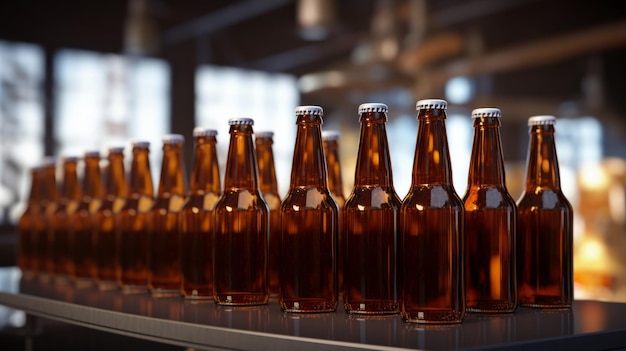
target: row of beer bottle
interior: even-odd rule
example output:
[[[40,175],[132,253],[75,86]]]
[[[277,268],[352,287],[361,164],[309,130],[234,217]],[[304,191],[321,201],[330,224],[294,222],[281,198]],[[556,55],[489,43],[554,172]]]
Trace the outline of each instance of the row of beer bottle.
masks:
[[[274,160],[259,156],[257,161],[253,152],[251,119],[231,119],[231,136],[225,176],[224,192],[220,194],[214,137],[210,153],[203,155],[196,137],[196,156],[189,197],[184,201],[184,179],[179,137],[164,138],[164,154],[159,192],[153,205],[146,143],[134,144],[130,190],[116,223],[119,230],[120,283],[127,289],[148,285],[155,295],[166,295],[180,291],[187,296],[213,296],[219,304],[257,304],[267,302],[266,268],[270,265],[270,286],[278,285],[282,310],[296,312],[319,312],[336,310],[339,280],[338,267],[343,266],[344,308],[351,313],[378,314],[402,312],[404,320],[421,323],[452,323],[462,321],[465,310],[476,312],[512,312],[517,304],[518,284],[521,304],[566,307],[571,303],[571,209],[558,188],[558,169],[550,122],[540,118],[541,128],[532,127],[527,190],[541,196],[545,189],[557,201],[551,204],[561,215],[562,223],[543,223],[548,216],[538,214],[536,202],[526,213],[520,206],[520,216],[534,216],[533,226],[521,229],[517,236],[519,263],[515,262],[515,236],[518,210],[506,190],[499,133],[500,113],[498,109],[478,109],[473,112],[475,132],[467,194],[462,202],[453,188],[445,127],[446,102],[442,100],[421,100],[417,105],[419,123],[411,189],[403,201],[394,191],[386,132],[387,108],[384,104],[364,104],[359,107],[361,130],[354,188],[341,210],[328,190],[326,163],[321,137],[322,109],[316,105],[296,108],[297,130],[289,194],[281,201],[276,188],[260,195],[256,171]],[[182,207],[193,207],[192,214],[205,214],[190,227]],[[539,186],[529,180],[540,174],[536,172],[552,172],[552,183],[546,185],[545,173]],[[204,176],[197,176],[197,166],[213,159]],[[531,174],[531,163],[540,160],[543,164]],[[198,189],[210,177],[213,188]],[[136,253],[146,252],[145,245],[152,246],[147,259]],[[263,136],[257,135],[257,152],[262,149]],[[542,146],[537,154],[532,147],[539,140]],[[185,281],[198,283],[186,289]],[[213,238],[197,233],[214,233]]]

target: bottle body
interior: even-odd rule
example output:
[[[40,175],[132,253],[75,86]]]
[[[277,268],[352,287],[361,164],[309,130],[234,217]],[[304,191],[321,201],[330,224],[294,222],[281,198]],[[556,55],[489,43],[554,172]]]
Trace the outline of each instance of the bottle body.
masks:
[[[402,319],[407,322],[427,324],[461,323],[464,317],[465,307],[463,260],[464,213],[463,204],[452,185],[452,175],[445,123],[447,102],[439,99],[419,100],[417,106],[418,127],[411,188],[403,201],[401,209],[401,229],[403,263]]]
[[[297,121],[297,129],[292,168],[290,190],[281,203],[281,244],[280,289],[279,303],[285,312],[329,312],[335,310],[338,302],[337,250],[338,220],[338,206],[328,190],[327,181],[326,165],[321,137],[322,111],[320,107],[301,106],[296,109]]]
[[[573,208],[561,190],[558,162],[554,138],[554,128],[555,118],[551,116],[533,116],[529,120],[531,138],[529,145],[527,164],[526,188],[518,203],[517,262],[518,296],[520,306],[546,308],[570,308],[573,301]]]
[[[148,215],[148,226],[150,233],[150,239],[148,287],[152,295],[156,297],[179,296],[181,284],[180,251],[180,223],[181,213],[185,200],[186,187],[182,154],[182,148],[184,141],[183,135],[171,134],[163,137],[163,157],[158,192],[153,206]]]
[[[41,203],[42,199],[43,168],[35,167],[30,170],[31,178],[31,184],[29,196],[26,208],[20,217],[17,224],[18,236],[18,265],[24,278],[31,279],[35,276],[38,266],[38,258],[35,251],[39,239],[38,234],[43,223]]]
[[[273,132],[255,132],[255,148],[257,157],[259,178],[259,189],[269,209],[270,221],[268,267],[269,291],[270,295],[278,295],[279,291],[279,270],[280,238],[280,205],[281,199],[279,193],[272,146],[273,146]]]
[[[190,192],[181,214],[181,262],[182,284],[181,293],[185,298],[196,299],[213,299],[213,249],[214,211],[215,205],[221,193],[220,178],[216,147],[216,139],[217,131],[204,129],[199,127],[194,129],[195,145],[195,159],[190,181]]]
[[[41,205],[42,209],[41,214],[43,220],[39,229],[37,244],[35,249],[37,257],[39,277],[41,281],[46,282],[50,280],[54,273],[53,244],[53,238],[51,229],[53,225],[53,215],[59,202],[59,198],[56,177],[56,163],[50,158],[46,158],[43,166],[44,170],[44,195]]]
[[[399,240],[398,236],[399,214],[401,202],[393,187],[392,172],[385,124],[387,120],[387,105],[370,103],[359,106],[361,131],[355,176],[355,184],[353,189],[341,211],[341,233],[338,237],[343,237],[343,291],[344,308],[348,313],[359,314],[392,314],[400,312],[400,294],[398,282],[398,258]]]
[[[148,228],[148,213],[154,202],[154,192],[149,160],[149,142],[134,142],[133,147],[133,156],[129,181],[129,190],[128,197],[120,211],[116,216],[118,245],[119,249],[119,263],[120,267],[119,284],[122,288],[123,293],[131,294],[145,292],[147,288],[148,276],[149,235]]]
[[[465,256],[466,308],[467,312],[490,313],[511,313],[517,308],[517,294],[515,246],[517,219],[517,209],[514,201],[506,190],[503,159],[499,132],[500,120],[500,112],[496,109],[476,109],[473,113],[475,130],[468,181],[468,189],[463,199],[465,212]]]
[[[269,232],[269,209],[258,188],[258,169],[252,136],[253,119],[248,118],[235,118],[229,120],[230,130],[230,140],[225,173],[224,190],[215,207],[214,262],[214,298],[218,305],[253,305],[266,304],[269,298],[267,273]]]
[[[102,202],[95,215],[95,225],[94,232],[97,251],[96,259],[97,261],[97,275],[98,285],[101,290],[110,290],[118,288],[118,284],[120,271],[119,262],[119,249],[118,245],[116,216],[118,215],[124,205],[127,195],[127,185],[124,167],[124,159],[123,148],[109,148],[106,182],[106,193]]]
[[[74,270],[73,279],[77,287],[87,287],[93,285],[97,279],[97,250],[94,233],[95,223],[95,214],[102,202],[103,189],[100,172],[100,156],[99,152],[87,152],[84,159],[85,167],[85,173],[83,181],[82,193],[82,197],[76,210],[71,217],[71,235],[74,243],[73,260]]]

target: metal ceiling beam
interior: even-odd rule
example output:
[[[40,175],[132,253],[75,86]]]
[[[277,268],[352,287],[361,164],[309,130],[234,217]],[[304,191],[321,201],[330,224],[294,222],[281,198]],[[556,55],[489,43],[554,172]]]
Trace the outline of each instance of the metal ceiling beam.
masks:
[[[193,20],[173,28],[165,32],[163,36],[163,44],[167,46],[176,44],[186,40],[192,39],[209,34],[230,25],[238,23],[266,13],[293,2],[295,0],[250,0],[237,3],[199,17]]]

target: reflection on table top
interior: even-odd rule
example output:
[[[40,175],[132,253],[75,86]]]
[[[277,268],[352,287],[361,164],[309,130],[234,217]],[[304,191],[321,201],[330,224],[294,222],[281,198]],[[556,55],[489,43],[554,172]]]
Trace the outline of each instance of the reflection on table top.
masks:
[[[23,310],[29,313],[68,322],[183,346],[203,348],[209,347],[243,349],[339,349],[343,350],[358,349],[477,349],[500,348],[512,349],[541,348],[563,348],[606,349],[626,346],[626,304],[591,301],[576,301],[572,309],[565,311],[544,311],[519,307],[513,315],[488,317],[468,315],[461,325],[432,327],[404,323],[399,316],[367,317],[349,315],[340,307],[335,313],[315,314],[292,314],[281,312],[276,299],[271,299],[268,305],[251,307],[232,307],[218,306],[211,302],[194,302],[179,298],[152,298],[149,294],[125,295],[118,291],[100,291],[96,288],[77,288],[71,285],[62,285],[22,279],[19,283],[19,293],[6,291],[0,292],[0,304]]]

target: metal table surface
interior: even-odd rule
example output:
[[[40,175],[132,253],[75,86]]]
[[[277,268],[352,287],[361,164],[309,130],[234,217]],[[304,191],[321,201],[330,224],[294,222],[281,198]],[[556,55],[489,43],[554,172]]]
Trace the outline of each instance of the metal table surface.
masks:
[[[216,305],[212,302],[196,303],[180,298],[152,298],[149,294],[125,295],[118,291],[100,291],[96,288],[77,288],[71,285],[61,285],[21,279],[19,283],[19,291],[0,291],[0,304],[34,315],[114,333],[170,344],[203,349],[278,350],[392,350],[411,349],[434,350],[482,350],[495,349],[518,350],[536,349],[626,350],[626,304],[595,301],[575,301],[572,309],[565,311],[544,311],[521,307],[512,315],[491,317],[467,315],[462,324],[450,326],[422,326],[403,322],[399,316],[367,317],[348,315],[341,306],[334,313],[314,314],[291,314],[282,312],[275,298],[264,306],[232,308]]]

